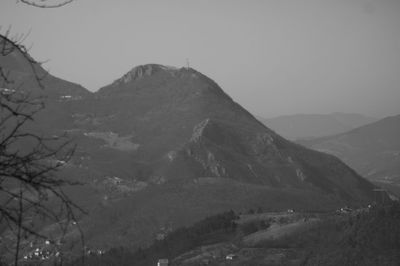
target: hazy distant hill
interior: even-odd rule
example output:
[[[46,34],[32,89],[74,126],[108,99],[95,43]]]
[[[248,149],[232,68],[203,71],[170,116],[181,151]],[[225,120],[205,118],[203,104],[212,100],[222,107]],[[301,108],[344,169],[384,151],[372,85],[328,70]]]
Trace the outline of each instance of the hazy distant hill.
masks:
[[[388,117],[378,121],[341,134],[329,137],[315,139],[301,142],[303,144],[314,149],[330,153],[340,158],[349,165],[356,170],[362,175],[371,180],[378,181],[400,183],[400,115]]]
[[[264,124],[282,136],[291,140],[303,139],[327,136],[345,132],[360,126],[376,121],[376,119],[359,114],[345,113],[333,113],[331,114],[299,114],[283,116],[267,119],[263,118],[259,118]]]

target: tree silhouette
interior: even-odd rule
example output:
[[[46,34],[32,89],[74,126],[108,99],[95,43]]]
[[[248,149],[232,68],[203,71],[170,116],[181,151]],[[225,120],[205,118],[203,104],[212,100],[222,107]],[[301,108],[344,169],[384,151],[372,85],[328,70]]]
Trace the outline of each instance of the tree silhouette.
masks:
[[[4,250],[0,251],[7,261],[13,261],[14,265],[18,265],[21,259],[21,250],[31,242],[33,238],[49,243],[63,242],[63,238],[73,224],[79,231],[83,243],[83,236],[77,221],[77,212],[85,212],[72,201],[64,191],[65,186],[78,184],[56,175],[60,168],[69,161],[74,151],[74,146],[66,136],[47,136],[34,128],[36,115],[45,108],[45,97],[36,94],[29,91],[29,86],[38,87],[42,90],[46,89],[42,82],[48,74],[28,53],[28,49],[22,44],[26,35],[10,37],[10,29],[4,35],[0,35],[0,239]],[[20,80],[17,72],[8,65],[10,58],[17,56],[23,65],[27,66],[34,80],[32,84],[23,84]],[[35,7],[46,8],[61,7],[73,1],[33,1],[21,0],[21,2]],[[44,225],[54,225],[54,239],[50,239],[49,232],[43,231]]]

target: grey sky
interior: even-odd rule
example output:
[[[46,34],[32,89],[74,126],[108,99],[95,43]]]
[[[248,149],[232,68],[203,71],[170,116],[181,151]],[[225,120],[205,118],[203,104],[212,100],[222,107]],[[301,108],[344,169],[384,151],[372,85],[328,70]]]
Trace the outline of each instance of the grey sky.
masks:
[[[77,0],[63,8],[47,10],[34,8],[19,4],[14,0],[0,0],[0,23],[3,32],[11,24],[13,33],[26,33],[31,29],[27,44],[33,44],[31,54],[38,60],[50,60],[45,66],[56,76],[81,84],[92,91],[110,83],[136,65],[150,63],[183,66],[188,57],[192,67],[214,79],[220,86],[238,102],[255,114],[269,117],[286,114],[302,113],[356,112],[379,117],[400,114],[400,1],[370,0],[322,0],[308,1],[204,0],[163,0],[157,1],[111,0]]]

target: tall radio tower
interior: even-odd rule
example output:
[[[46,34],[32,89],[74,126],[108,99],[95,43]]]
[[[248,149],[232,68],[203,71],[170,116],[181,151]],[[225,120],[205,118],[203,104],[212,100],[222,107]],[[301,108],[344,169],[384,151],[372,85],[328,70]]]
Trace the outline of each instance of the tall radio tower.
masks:
[[[190,67],[189,60],[190,59],[186,58],[186,68],[188,71]]]

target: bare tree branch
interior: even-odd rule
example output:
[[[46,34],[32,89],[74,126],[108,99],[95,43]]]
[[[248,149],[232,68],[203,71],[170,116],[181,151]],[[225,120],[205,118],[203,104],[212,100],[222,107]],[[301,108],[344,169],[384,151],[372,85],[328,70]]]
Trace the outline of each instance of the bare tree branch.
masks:
[[[63,190],[65,186],[77,185],[80,183],[60,177],[57,173],[63,165],[69,162],[75,150],[75,145],[64,136],[58,137],[50,137],[31,131],[27,125],[36,123],[35,116],[45,108],[45,98],[34,95],[22,89],[22,83],[15,80],[15,73],[0,62],[0,224],[1,228],[0,234],[9,236],[11,243],[7,250],[14,248],[13,261],[14,265],[18,265],[21,258],[21,249],[26,243],[25,238],[33,237],[43,239],[49,239],[49,235],[41,229],[47,224],[53,224],[59,228],[56,237],[63,238],[71,228],[72,220],[79,232],[83,249],[84,243],[82,230],[77,223],[78,219],[77,215],[86,213],[82,208],[73,202]],[[27,48],[20,43],[25,40],[26,35],[9,38],[10,30],[6,31],[5,37],[0,35],[0,58],[5,58],[12,55],[20,56],[27,65],[36,84],[23,84],[34,86],[44,90],[45,86],[43,81],[49,73],[41,68],[39,63],[29,56]],[[21,2],[37,7],[57,7],[69,4],[72,0],[55,5],[48,5],[50,1],[42,0],[40,5],[33,1],[21,0]],[[42,226],[33,223],[34,217],[42,217]]]
[[[58,8],[69,4],[75,0],[73,0],[58,1],[50,0],[42,0],[38,1],[30,0],[18,0],[21,2],[25,4],[39,8]]]

